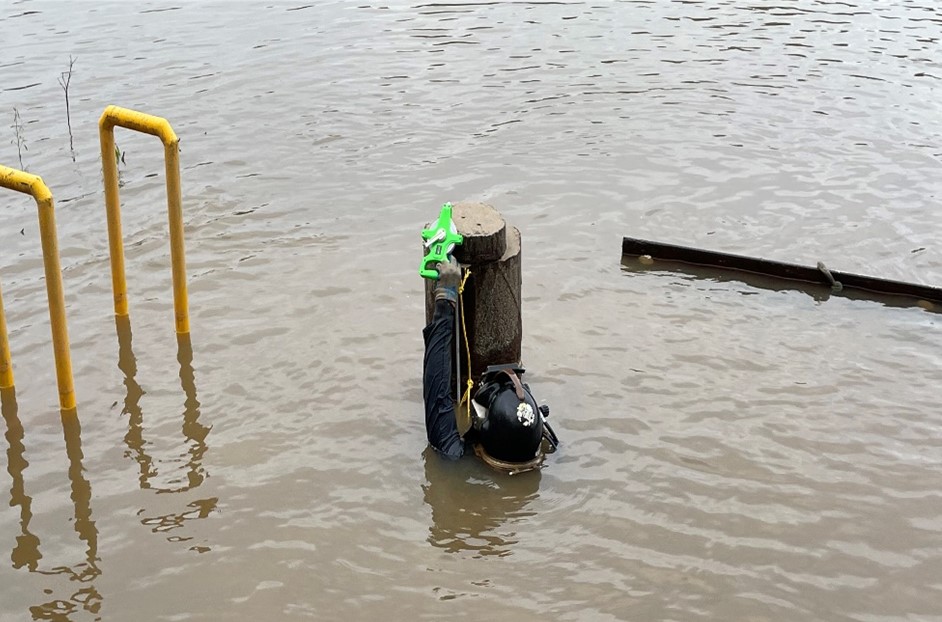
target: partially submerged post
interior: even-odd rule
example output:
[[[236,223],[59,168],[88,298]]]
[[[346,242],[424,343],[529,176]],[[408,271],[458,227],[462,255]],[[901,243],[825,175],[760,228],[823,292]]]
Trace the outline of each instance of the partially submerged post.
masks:
[[[474,202],[460,202],[453,205],[453,218],[459,233],[464,237],[464,243],[454,249],[454,258],[471,272],[463,291],[464,318],[470,350],[470,374],[475,383],[479,381],[486,367],[493,364],[521,362],[522,327],[521,310],[521,237],[518,229],[508,225],[498,211],[490,205]],[[434,308],[434,292],[436,281],[426,279],[426,322],[431,321]],[[463,336],[459,334],[455,337],[461,341],[461,377],[467,377],[467,356]]]

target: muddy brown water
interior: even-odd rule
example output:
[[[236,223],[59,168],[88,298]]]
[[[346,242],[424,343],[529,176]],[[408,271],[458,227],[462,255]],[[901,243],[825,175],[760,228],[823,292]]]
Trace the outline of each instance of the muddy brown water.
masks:
[[[942,338],[938,313],[620,261],[620,238],[625,235],[942,286],[940,16],[932,2],[756,2],[454,2],[4,3],[0,10],[0,163],[19,167],[13,107],[20,113],[23,165],[46,180],[56,199],[80,427],[59,420],[34,203],[8,192],[0,197],[0,271],[18,387],[3,396],[5,451],[0,522],[0,620],[512,619],[517,620],[840,620],[936,619],[942,610],[942,411]],[[538,400],[549,403],[563,445],[538,474],[501,478],[474,460],[445,464],[425,449],[420,386],[423,304],[416,249],[419,231],[445,200],[492,202],[523,233],[524,361]],[[131,322],[113,320],[96,121],[111,103],[167,117],[180,137],[192,333],[188,343],[174,336],[161,154],[155,139],[118,130]],[[76,58],[69,90],[74,162],[58,76]]]

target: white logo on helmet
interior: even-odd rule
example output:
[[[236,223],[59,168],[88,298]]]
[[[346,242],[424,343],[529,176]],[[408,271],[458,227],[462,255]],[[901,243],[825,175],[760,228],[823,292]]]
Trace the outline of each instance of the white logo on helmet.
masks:
[[[533,409],[527,402],[521,402],[517,408],[517,417],[524,427],[528,427],[532,425],[535,418]]]

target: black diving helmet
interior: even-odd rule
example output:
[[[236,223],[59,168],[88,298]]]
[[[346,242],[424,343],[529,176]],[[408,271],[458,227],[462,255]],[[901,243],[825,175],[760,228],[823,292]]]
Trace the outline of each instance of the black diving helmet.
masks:
[[[478,444],[474,449],[485,461],[499,469],[516,472],[537,468],[544,458],[541,449],[542,440],[547,432],[544,428],[546,408],[540,409],[529,388],[520,378],[525,371],[522,367],[513,365],[496,365],[488,367],[482,377],[481,383],[472,400],[474,410],[472,423],[477,432]]]

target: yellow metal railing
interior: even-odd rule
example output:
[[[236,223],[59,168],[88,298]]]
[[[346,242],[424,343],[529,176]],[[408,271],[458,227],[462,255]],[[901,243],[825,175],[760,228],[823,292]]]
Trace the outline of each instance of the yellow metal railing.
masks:
[[[124,262],[124,253],[121,229],[120,206],[117,165],[115,154],[114,127],[119,126],[159,137],[164,145],[166,180],[176,332],[183,334],[189,333],[187,291],[185,275],[185,260],[179,165],[179,140],[168,122],[162,118],[111,105],[106,108],[99,120],[99,128],[107,214],[115,313],[118,317],[128,315],[128,306]]]
[[[74,392],[69,342],[65,314],[65,307],[56,229],[53,196],[40,177],[0,165],[0,186],[30,195],[35,199],[38,208],[40,233],[57,377],[60,405],[63,410],[75,409],[76,404]],[[3,307],[0,298],[0,388],[13,387],[13,373]]]
[[[0,389],[8,389],[14,387],[14,381],[9,342],[8,343],[7,330],[2,295],[2,291],[0,291]]]

